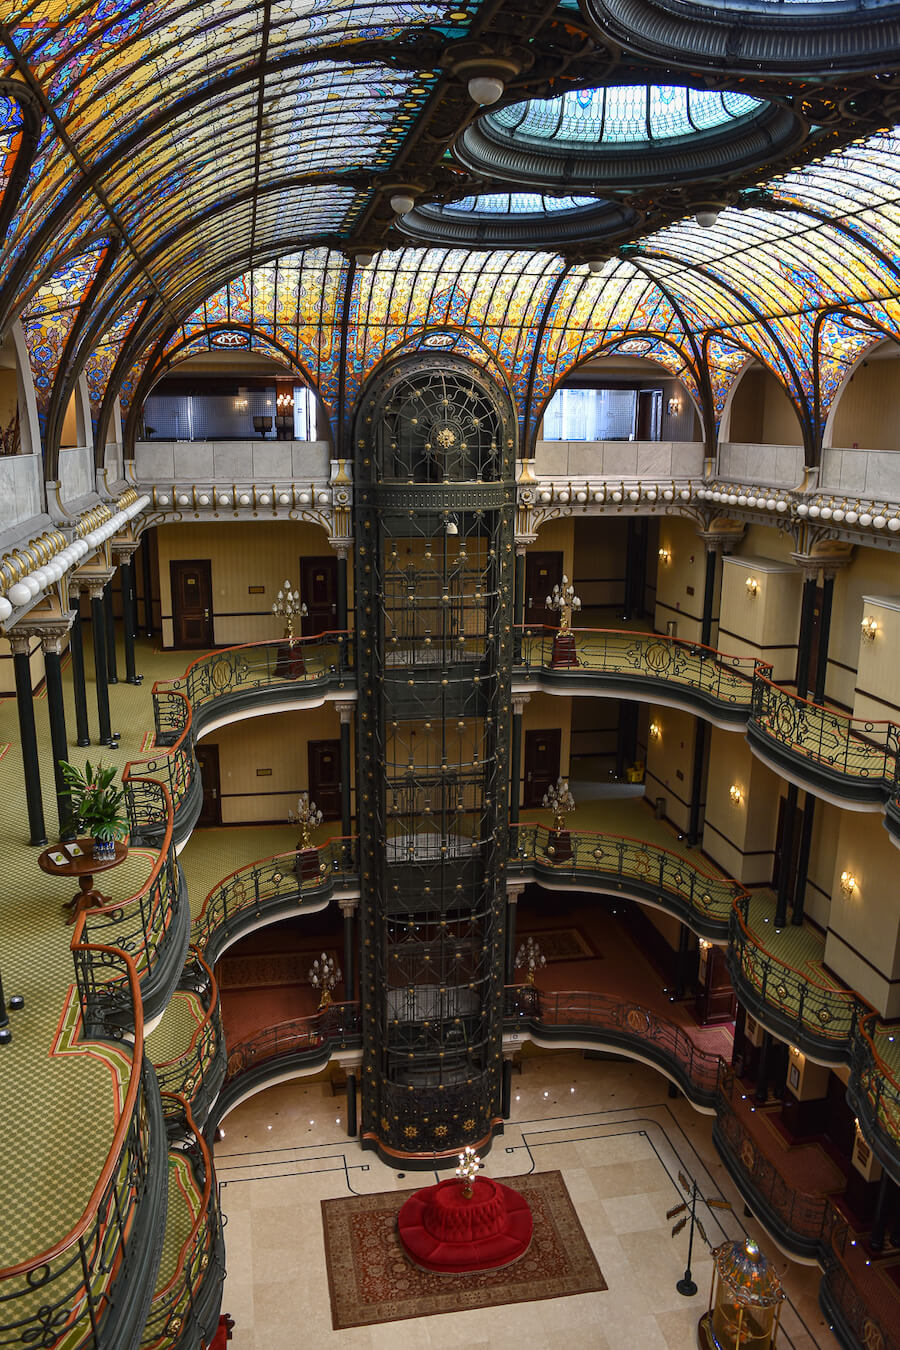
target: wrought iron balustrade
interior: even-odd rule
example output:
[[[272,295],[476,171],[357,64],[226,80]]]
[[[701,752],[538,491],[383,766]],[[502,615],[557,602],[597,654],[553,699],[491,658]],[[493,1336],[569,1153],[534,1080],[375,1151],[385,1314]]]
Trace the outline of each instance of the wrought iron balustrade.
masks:
[[[186,1100],[193,1114],[203,1121],[213,1099],[221,1086],[225,1071],[225,1048],[218,986],[212,971],[196,950],[191,948],[178,988],[195,994],[204,1010],[203,1019],[197,1026],[187,1047],[177,1057],[154,1064],[165,1106]]]
[[[332,1051],[358,1045],[361,1029],[359,1004],[355,1002],[330,1003],[326,1008],[312,1015],[293,1019],[265,1028],[230,1048],[227,1063],[226,1083],[231,1083],[242,1074],[260,1065],[328,1046]]]
[[[148,878],[132,896],[82,913],[77,921],[72,947],[86,1033],[105,1036],[127,1024],[130,996],[118,968],[118,961],[95,955],[113,950],[128,957],[141,979],[147,980],[161,958],[179,902],[179,871],[173,838],[173,814],[170,795],[164,784],[147,779],[130,779],[129,788],[140,786],[141,792],[130,797],[131,807],[140,814],[143,804],[150,803],[153,818],[165,820],[165,830]]]
[[[672,1073],[695,1100],[712,1103],[716,1093],[721,1057],[699,1048],[682,1028],[672,1021],[639,1004],[595,992],[546,992],[530,985],[518,985],[505,988],[504,1011],[505,1033],[513,1032],[527,1022],[531,1027],[557,1028],[594,1033],[613,1044],[626,1046],[653,1059]]]
[[[533,822],[522,822],[512,828],[515,850],[511,854],[509,866],[511,872],[532,873],[537,880],[544,873],[590,877],[639,891],[643,895],[652,892],[660,904],[703,923],[704,927],[722,938],[726,935],[731,911],[736,897],[746,894],[740,884],[728,878],[709,873],[681,855],[640,840],[594,832],[571,829],[563,832],[563,843],[554,828]]]
[[[149,1184],[152,1155],[148,1101],[156,1086],[146,1079],[142,1054],[143,1022],[137,972],[129,956],[113,949],[81,946],[79,950],[92,967],[102,955],[105,967],[115,970],[129,1008],[135,1034],[129,1079],[106,1161],[82,1215],[71,1231],[53,1246],[26,1261],[0,1271],[0,1347],[53,1346],[64,1342],[67,1350],[97,1350],[111,1343],[103,1338],[104,1323],[119,1288],[136,1275],[147,1254],[133,1239],[141,1205]],[[85,1011],[84,994],[79,983],[79,991]]]
[[[736,898],[730,920],[728,962],[738,998],[755,1014],[779,1024],[779,1033],[798,1046],[813,1043],[818,1051],[830,1052],[836,1059],[847,1060],[860,1017],[870,1010],[853,991],[818,984],[808,972],[797,970],[765,947],[762,937],[749,926],[749,897],[746,893]]]
[[[155,843],[166,828],[167,815],[158,790],[161,784],[167,790],[173,823],[187,799],[193,784],[200,781],[195,752],[191,708],[179,693],[178,699],[182,708],[182,725],[176,740],[169,746],[148,757],[131,761],[127,764],[122,776],[126,797],[126,806],[132,843]]]
[[[667,636],[623,630],[572,629],[577,664],[569,667],[553,660],[558,631],[554,628],[526,625],[518,629],[517,675],[548,672],[610,675],[661,682],[695,690],[714,702],[750,709],[754,679],[771,675],[772,666],[751,657],[730,656],[698,643]]]
[[[863,1134],[872,1144],[883,1165],[900,1185],[900,1076],[879,1051],[878,1043],[894,1032],[879,1028],[880,1019],[874,1012],[860,1017],[852,1047],[850,1080],[848,1086],[848,1099],[859,1121]]]
[[[770,741],[833,774],[881,787],[885,794],[895,790],[898,776],[898,754],[900,750],[900,728],[895,723],[856,718],[812,702],[781,688],[769,679],[760,676],[754,682],[750,725]]]
[[[178,1120],[180,1127],[177,1147],[179,1155],[188,1161],[196,1184],[196,1213],[188,1236],[180,1249],[174,1270],[163,1287],[155,1292],[140,1342],[140,1350],[172,1350],[176,1347],[193,1347],[205,1342],[211,1333],[210,1322],[215,1320],[221,1285],[225,1275],[221,1217],[218,1208],[212,1160],[203,1134],[195,1123],[188,1103],[181,1095],[163,1092],[163,1106],[167,1119]],[[212,1298],[203,1296],[204,1283],[216,1285]]]
[[[305,895],[327,893],[328,889],[359,886],[358,840],[354,837],[337,837],[307,850],[293,850],[248,864],[229,875],[211,890],[193,924],[192,941],[204,954],[212,956],[212,950],[234,922],[243,916],[262,913],[292,899],[302,900]]]

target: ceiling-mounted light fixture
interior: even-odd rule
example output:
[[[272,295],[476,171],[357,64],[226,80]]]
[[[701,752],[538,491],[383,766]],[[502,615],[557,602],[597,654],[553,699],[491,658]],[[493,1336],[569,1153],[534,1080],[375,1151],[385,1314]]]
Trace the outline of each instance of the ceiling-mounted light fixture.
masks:
[[[505,82],[497,75],[473,75],[468,81],[467,88],[469,95],[474,102],[481,106],[487,106],[496,103],[505,91]]]
[[[602,271],[605,259],[590,259],[587,264],[590,272],[596,274]]]
[[[719,202],[709,202],[698,205],[695,211],[695,219],[697,224],[702,228],[706,229],[714,227],[721,213],[724,208],[724,204]]]
[[[356,254],[356,263],[358,267],[363,268],[370,266],[374,259],[374,254],[365,252]]]
[[[467,90],[472,101],[480,106],[494,105],[503,95],[509,82],[521,72],[523,62],[512,57],[479,54],[472,44],[466,43],[465,47],[471,54],[453,62],[451,66],[454,75],[466,82]]]
[[[415,204],[415,194],[409,189],[404,187],[395,189],[390,198],[390,205],[393,212],[400,216],[407,214],[412,210]]]

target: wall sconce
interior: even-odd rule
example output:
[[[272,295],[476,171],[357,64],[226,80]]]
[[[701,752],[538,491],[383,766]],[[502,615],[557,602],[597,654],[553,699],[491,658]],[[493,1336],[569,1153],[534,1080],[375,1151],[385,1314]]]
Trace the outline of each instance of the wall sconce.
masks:
[[[699,948],[701,952],[707,952],[712,948],[712,944],[709,940],[701,938],[699,941]]]
[[[661,563],[669,565],[672,557],[670,548],[666,546],[661,546],[658,551],[658,555]]]
[[[654,720],[649,723],[649,734],[652,739],[659,739],[661,736],[661,725],[656,721]]]
[[[741,788],[737,784],[732,784],[729,789],[729,796],[733,804],[740,805],[743,801],[744,794]]]
[[[862,637],[873,642],[879,627],[877,620],[871,616],[867,616],[862,619],[861,625]]]
[[[757,598],[760,588],[760,583],[755,577],[749,576],[746,579],[745,584],[748,594],[753,598]]]
[[[840,882],[841,890],[844,895],[848,897],[857,889],[857,880],[853,874],[846,870],[841,872]]]
[[[671,396],[667,403],[667,411],[670,416],[675,417],[679,415],[681,411],[681,399],[677,396]]]

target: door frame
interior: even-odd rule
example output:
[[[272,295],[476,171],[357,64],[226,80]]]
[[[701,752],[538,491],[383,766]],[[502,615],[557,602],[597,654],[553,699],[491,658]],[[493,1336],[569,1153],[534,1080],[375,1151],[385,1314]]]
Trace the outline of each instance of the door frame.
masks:
[[[214,647],[213,592],[211,570],[211,559],[170,559],[170,592],[174,648],[181,650],[202,650]],[[205,632],[208,640],[197,644],[186,644],[179,640],[182,635],[180,631],[180,618],[183,612],[178,602],[180,587],[177,581],[178,571],[182,568],[193,568],[205,574],[204,584],[208,601],[205,616]]]
[[[200,815],[202,818],[206,804],[208,791],[212,791],[216,805],[215,819],[203,822],[202,827],[222,826],[222,802],[219,745],[215,742],[201,742],[195,743],[195,753],[197,757],[203,791],[203,804]],[[215,785],[207,782],[207,766],[214,766]],[[200,825],[200,817],[196,824]]]
[[[523,766],[522,799],[524,807],[531,809],[540,808],[543,792],[538,800],[529,800],[529,787],[528,746],[529,738],[542,736],[548,739],[555,739],[557,748],[557,767],[556,778],[549,780],[554,783],[558,778],[561,771],[562,731],[560,727],[528,729],[524,731],[523,752],[522,760]]]

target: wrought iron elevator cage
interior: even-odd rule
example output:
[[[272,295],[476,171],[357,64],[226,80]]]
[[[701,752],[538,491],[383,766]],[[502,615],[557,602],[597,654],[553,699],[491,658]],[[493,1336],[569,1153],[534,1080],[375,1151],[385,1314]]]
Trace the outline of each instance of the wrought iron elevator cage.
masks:
[[[359,665],[358,768],[361,856],[362,1131],[364,1144],[407,1166],[489,1140],[500,1118],[505,878],[507,856],[514,504],[515,424],[510,401],[475,365],[444,355],[424,355],[399,362],[374,382],[363,396],[355,427],[356,537],[355,583]]]

